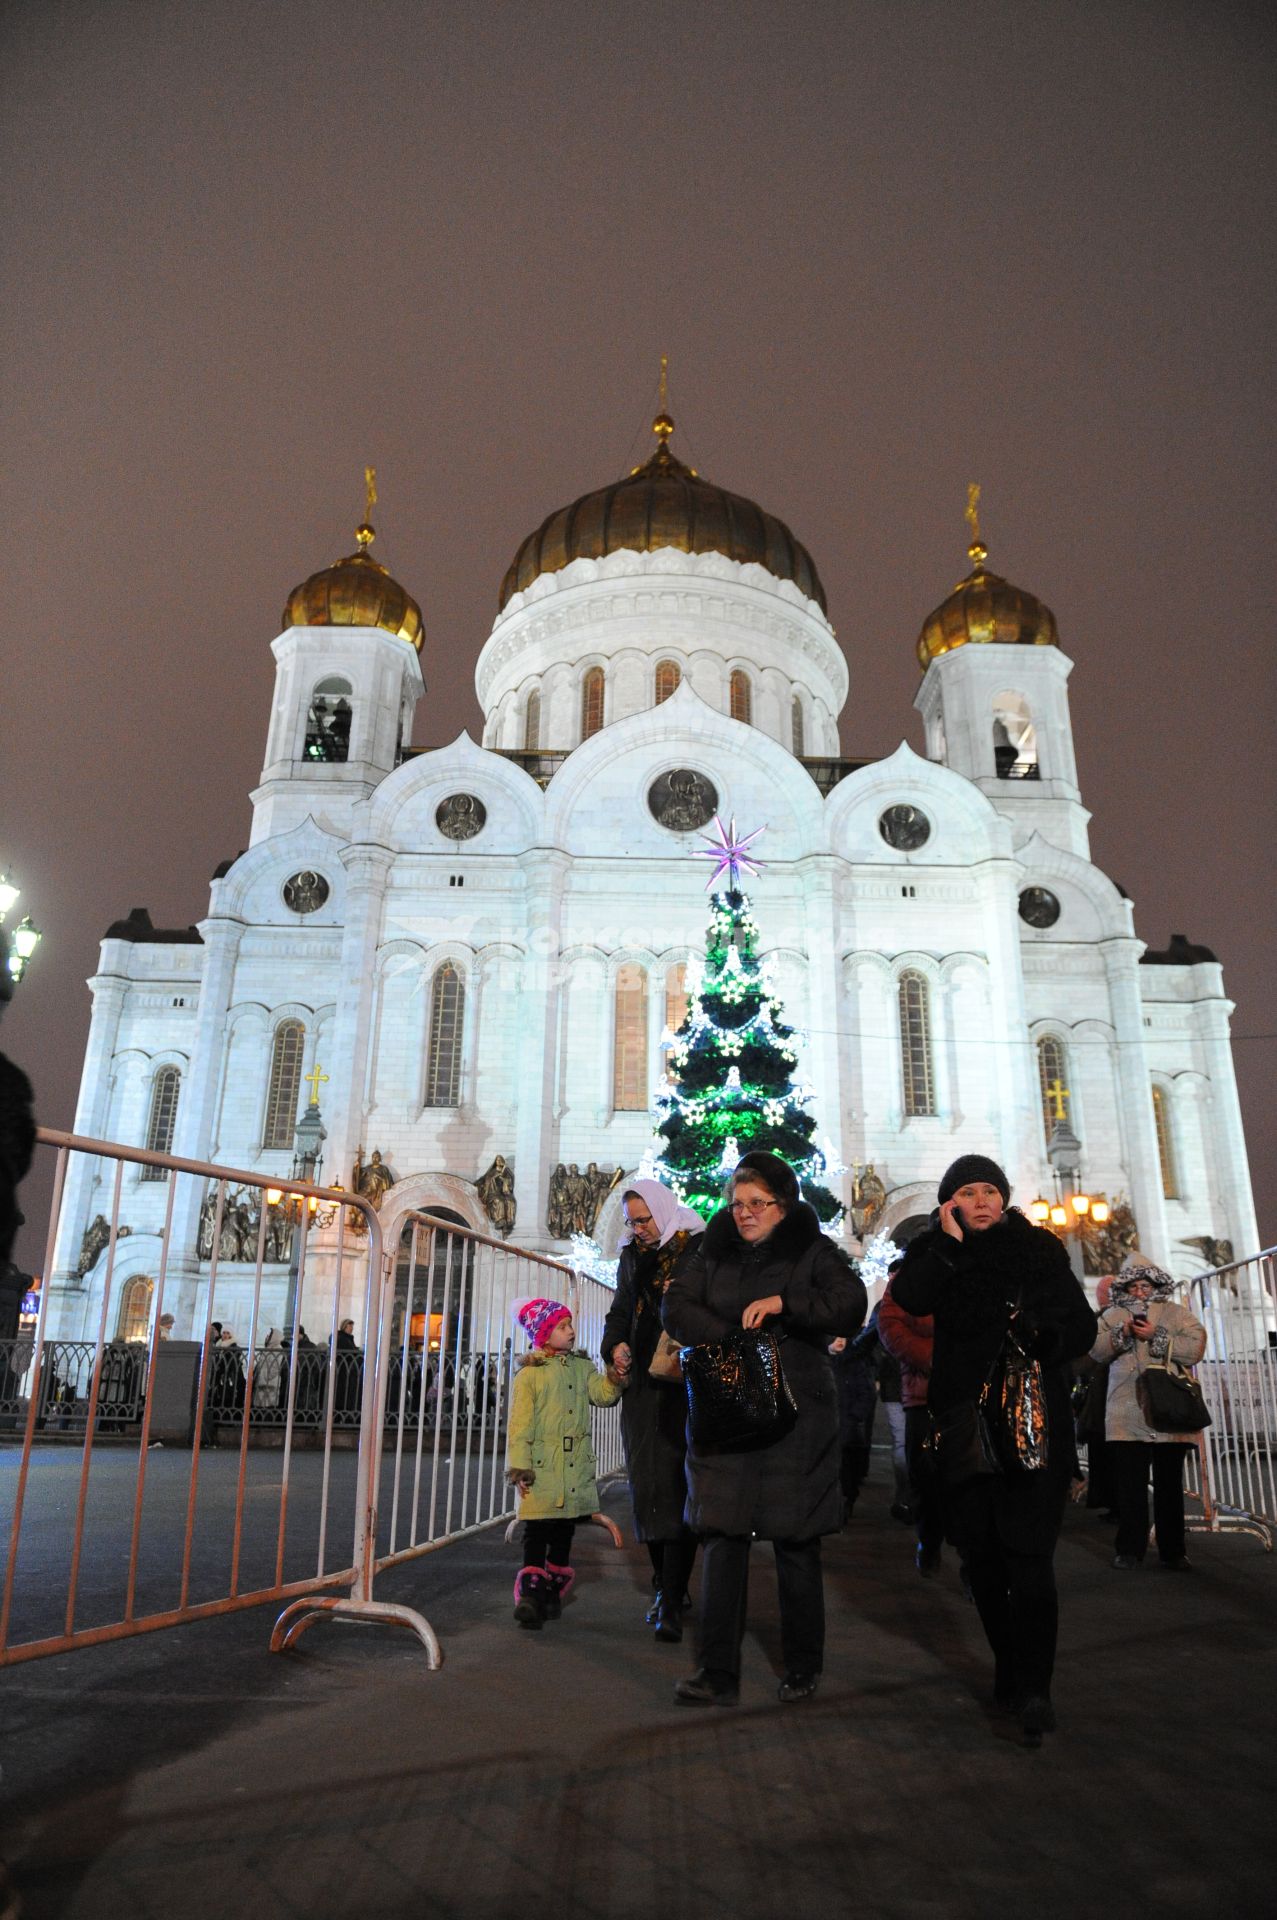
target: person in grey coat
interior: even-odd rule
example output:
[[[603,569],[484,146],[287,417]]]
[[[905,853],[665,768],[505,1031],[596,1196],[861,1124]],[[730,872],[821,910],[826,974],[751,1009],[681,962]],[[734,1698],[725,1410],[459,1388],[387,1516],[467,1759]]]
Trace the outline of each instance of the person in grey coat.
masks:
[[[785,1674],[778,1695],[787,1704],[814,1694],[823,1662],[824,1621],[820,1536],[841,1529],[839,1413],[827,1349],[831,1338],[854,1335],[866,1315],[866,1291],[841,1250],[823,1234],[791,1168],[777,1156],[754,1151],[741,1157],[732,1176],[729,1205],[710,1220],[700,1251],[671,1282],[664,1295],[663,1324],[684,1346],[722,1342],[735,1329],[770,1325],[781,1337],[781,1361],[799,1413],[794,1428],[779,1441],[745,1450],[698,1447],[688,1439],[686,1520],[704,1541],[700,1599],[700,1669],[675,1687],[676,1699],[686,1704],[734,1704],[738,1697],[751,1536],[771,1541],[776,1561]]]
[[[1147,1367],[1170,1361],[1184,1367],[1195,1366],[1205,1353],[1206,1331],[1189,1309],[1173,1300],[1175,1284],[1170,1275],[1139,1254],[1133,1253],[1113,1281],[1108,1308],[1101,1314],[1091,1358],[1107,1371],[1103,1435],[1111,1468],[1118,1519],[1113,1567],[1127,1572],[1143,1561],[1148,1543],[1149,1521],[1148,1483],[1152,1475],[1155,1535],[1160,1563],[1171,1572],[1192,1570],[1185,1549],[1183,1467],[1194,1436],[1156,1430],[1148,1425],[1139,1396],[1139,1382]]]

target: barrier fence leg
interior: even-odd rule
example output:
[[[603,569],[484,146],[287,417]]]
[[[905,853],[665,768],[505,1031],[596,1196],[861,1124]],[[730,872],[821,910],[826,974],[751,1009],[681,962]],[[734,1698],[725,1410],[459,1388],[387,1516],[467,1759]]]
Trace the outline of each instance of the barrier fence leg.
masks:
[[[276,1619],[269,1645],[271,1652],[291,1651],[314,1622],[326,1617],[355,1624],[402,1626],[414,1634],[426,1650],[428,1670],[435,1671],[442,1665],[442,1651],[431,1625],[419,1611],[402,1604],[377,1601],[373,1596],[383,1435],[393,1316],[395,1248],[383,1257],[380,1229],[370,1225],[369,1276],[369,1329],[377,1328],[374,1367],[365,1369],[357,1474],[357,1494],[353,1560],[354,1578],[349,1596],[307,1595],[293,1602]]]

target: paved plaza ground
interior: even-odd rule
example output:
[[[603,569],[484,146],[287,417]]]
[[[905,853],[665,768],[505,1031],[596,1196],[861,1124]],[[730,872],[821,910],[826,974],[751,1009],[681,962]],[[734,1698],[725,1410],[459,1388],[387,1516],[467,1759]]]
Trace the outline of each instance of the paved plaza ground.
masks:
[[[1194,1575],[1112,1572],[1110,1531],[1086,1510],[1070,1510],[1058,1560],[1064,1619],[1056,1691],[1062,1728],[1035,1754],[984,1708],[990,1674],[977,1620],[959,1590],[952,1558],[930,1583],[913,1572],[909,1532],[889,1518],[886,1461],[879,1455],[852,1527],[827,1546],[829,1644],[825,1682],[811,1703],[779,1706],[775,1593],[768,1550],[756,1547],[742,1702],[736,1711],[676,1708],[671,1685],[694,1664],[690,1649],[657,1646],[643,1626],[647,1557],[591,1529],[578,1549],[579,1591],[559,1625],[524,1634],[509,1619],[515,1555],[494,1528],[385,1576],[378,1594],[420,1605],[442,1638],[446,1664],[432,1675],[416,1642],[391,1630],[318,1624],[290,1657],[268,1653],[269,1608],[17,1667],[1,1674],[4,1841],[28,1919],[336,1920],[490,1916],[887,1916],[914,1917],[1271,1915],[1277,1905],[1277,1831],[1272,1784],[1277,1692],[1277,1559],[1244,1535],[1193,1538]],[[622,1488],[606,1504],[623,1518]]]

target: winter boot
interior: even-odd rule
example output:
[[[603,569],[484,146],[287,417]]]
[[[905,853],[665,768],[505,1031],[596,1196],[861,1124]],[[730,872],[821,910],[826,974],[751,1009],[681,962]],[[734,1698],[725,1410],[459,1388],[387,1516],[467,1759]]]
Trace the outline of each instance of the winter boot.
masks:
[[[654,1626],[654,1637],[659,1642],[677,1643],[682,1641],[683,1633],[682,1609],[675,1594],[662,1591],[658,1596]]]
[[[558,1620],[561,1616],[563,1601],[569,1596],[577,1575],[572,1568],[560,1566],[546,1562],[547,1591],[543,1606],[543,1617],[548,1620]]]
[[[520,1570],[514,1585],[514,1617],[521,1627],[540,1631],[547,1614],[547,1602],[550,1591],[549,1577],[543,1568],[528,1566]]]

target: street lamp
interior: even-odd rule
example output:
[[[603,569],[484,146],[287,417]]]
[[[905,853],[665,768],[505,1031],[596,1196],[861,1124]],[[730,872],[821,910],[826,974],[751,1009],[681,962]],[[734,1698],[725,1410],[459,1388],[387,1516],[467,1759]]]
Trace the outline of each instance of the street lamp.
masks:
[[[1108,1208],[1105,1202],[1095,1202],[1080,1189],[1080,1167],[1081,1143],[1066,1120],[1056,1120],[1047,1147],[1047,1156],[1055,1176],[1057,1195],[1053,1204],[1039,1198],[1030,1205],[1030,1217],[1040,1225],[1048,1222],[1065,1244],[1075,1277],[1081,1282],[1084,1278],[1082,1224],[1088,1216],[1095,1218],[1095,1206],[1100,1207],[1104,1219],[1108,1218]]]
[[[20,890],[7,872],[0,876],[0,962],[0,998],[7,999],[21,980],[42,937],[41,931],[36,928],[28,914],[9,935],[4,932],[4,923],[20,897]]]
[[[298,1309],[298,1303],[303,1215],[307,1210],[313,1216],[320,1205],[317,1199],[272,1188],[267,1190],[267,1203],[273,1206],[285,1205],[296,1213],[291,1241],[289,1276],[285,1315],[285,1338],[290,1343]],[[326,1132],[323,1126],[317,1101],[312,1098],[296,1128],[294,1157],[291,1176],[294,1180],[312,1185],[317,1184]]]

